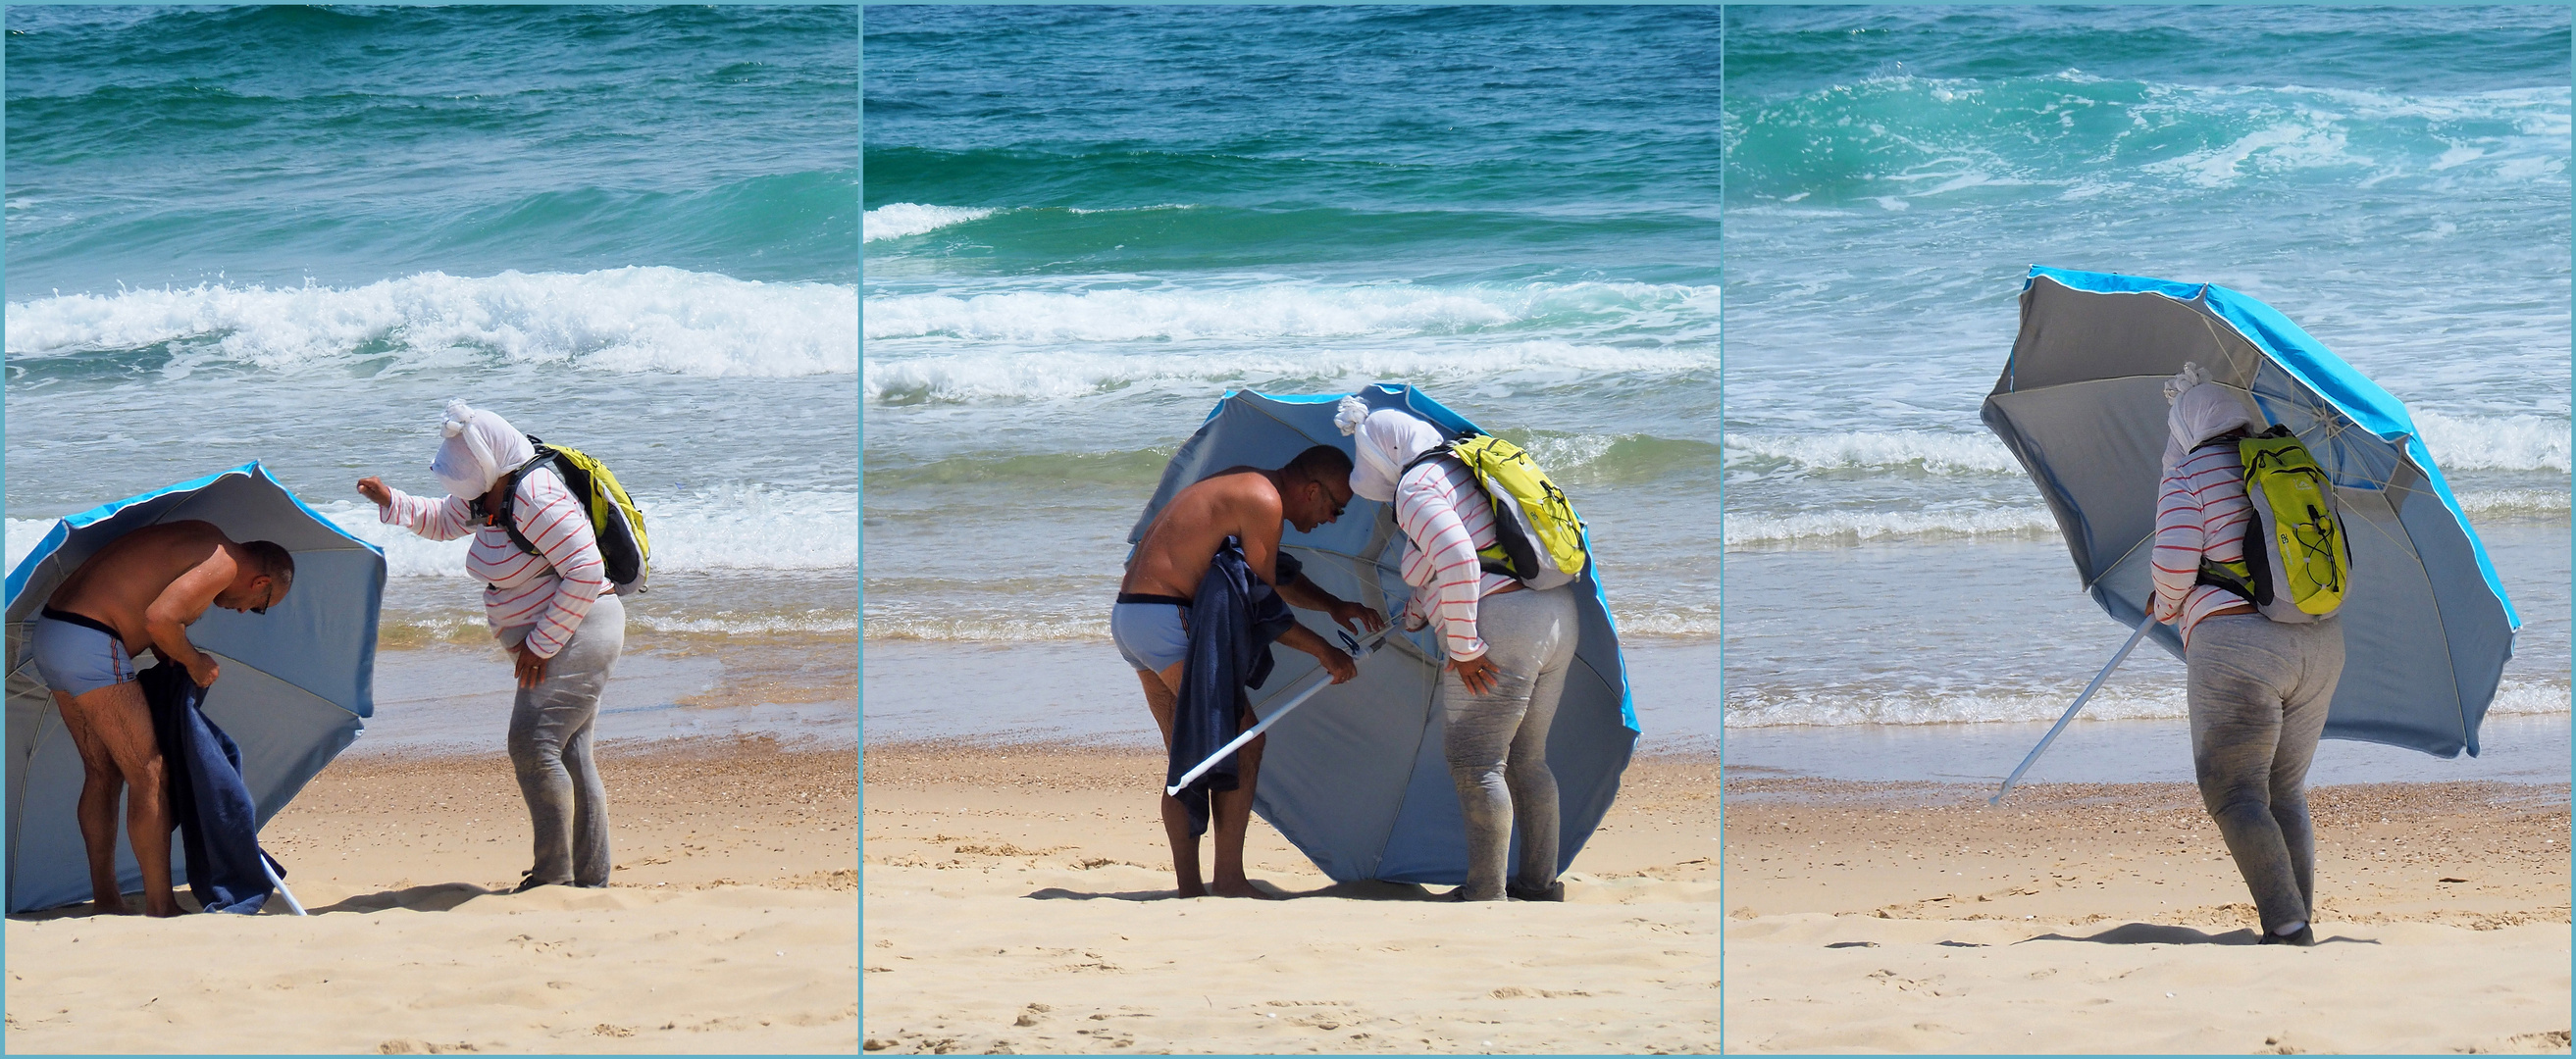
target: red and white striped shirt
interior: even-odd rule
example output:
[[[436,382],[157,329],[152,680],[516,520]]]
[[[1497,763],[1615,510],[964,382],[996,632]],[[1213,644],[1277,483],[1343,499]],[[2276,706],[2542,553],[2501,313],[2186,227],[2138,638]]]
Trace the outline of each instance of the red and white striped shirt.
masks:
[[[1496,543],[1491,503],[1463,462],[1444,456],[1414,467],[1400,478],[1394,500],[1397,523],[1407,539],[1400,566],[1404,581],[1415,589],[1405,609],[1412,628],[1435,620],[1440,624],[1447,656],[1455,661],[1481,657],[1488,649],[1477,633],[1477,606],[1482,597],[1519,583],[1512,577],[1482,571],[1477,550]]]
[[[487,622],[506,643],[506,631],[526,626],[524,645],[537,656],[551,658],[566,645],[608,583],[588,515],[552,468],[541,465],[520,476],[513,489],[515,519],[523,535],[541,551],[533,556],[521,550],[501,527],[474,519],[467,501],[452,496],[435,499],[411,496],[391,488],[392,502],[379,509],[381,522],[400,525],[429,539],[450,540],[473,533],[466,564],[467,573],[483,582]]]
[[[2156,530],[2151,557],[2155,592],[2153,612],[2160,621],[2172,622],[2180,614],[2180,630],[2186,646],[2196,623],[2212,612],[2245,603],[2245,598],[2220,587],[2195,584],[2202,556],[2218,562],[2242,561],[2246,524],[2254,515],[2243,481],[2242,461],[2233,445],[2201,447],[2188,455],[2162,483],[2157,509]]]

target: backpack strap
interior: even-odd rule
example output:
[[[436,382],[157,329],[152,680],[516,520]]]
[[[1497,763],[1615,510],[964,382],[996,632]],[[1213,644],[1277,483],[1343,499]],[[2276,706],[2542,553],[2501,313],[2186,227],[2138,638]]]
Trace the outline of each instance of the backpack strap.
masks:
[[[499,508],[499,521],[509,539],[526,554],[541,555],[539,548],[525,537],[516,524],[514,506],[515,491],[521,477],[530,470],[546,463],[555,457],[554,450],[537,443],[535,456],[509,473],[510,485],[504,489]]]
[[[1457,445],[1478,435],[1469,434],[1454,440],[1446,440],[1426,450],[1400,468],[1396,478],[1399,483],[1410,471],[1439,457],[1455,455],[1454,450]]]

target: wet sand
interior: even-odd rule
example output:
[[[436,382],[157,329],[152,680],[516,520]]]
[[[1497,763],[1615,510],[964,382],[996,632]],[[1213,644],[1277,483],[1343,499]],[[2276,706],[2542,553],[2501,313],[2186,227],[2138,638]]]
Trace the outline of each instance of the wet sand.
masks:
[[[804,749],[756,738],[609,744],[599,754],[610,802],[617,872],[606,890],[548,887],[508,896],[529,861],[529,822],[506,757],[347,755],[324,771],[263,833],[263,845],[289,868],[288,883],[313,916],[291,919],[275,897],[260,917],[192,916],[172,921],[86,916],[86,905],[7,922],[7,1050],[14,1052],[516,1052],[849,1053],[858,1050],[855,748]]]

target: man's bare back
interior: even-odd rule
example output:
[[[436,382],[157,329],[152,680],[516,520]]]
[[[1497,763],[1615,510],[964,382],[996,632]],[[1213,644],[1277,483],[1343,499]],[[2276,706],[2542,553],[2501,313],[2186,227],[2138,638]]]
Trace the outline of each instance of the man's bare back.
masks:
[[[201,618],[208,604],[244,611],[268,607],[284,596],[286,585],[271,577],[266,585],[238,584],[246,571],[260,578],[261,565],[240,545],[230,540],[212,523],[190,520],[144,527],[121,536],[85,561],[48,599],[47,607],[91,618],[116,629],[130,654],[161,646],[160,654],[185,666],[196,653],[180,634],[175,644],[162,643],[153,629],[156,622],[183,627]],[[179,594],[167,591],[184,579]]]
[[[1193,599],[1214,555],[1228,537],[1238,538],[1247,561],[1264,582],[1276,585],[1275,567],[1282,523],[1294,515],[1304,515],[1297,528],[1305,532],[1337,515],[1347,493],[1329,508],[1331,515],[1317,519],[1312,511],[1286,512],[1276,471],[1236,466],[1181,489],[1158,514],[1134,552],[1120,590],[1124,594],[1148,594]],[[1324,488],[1307,482],[1310,491]]]

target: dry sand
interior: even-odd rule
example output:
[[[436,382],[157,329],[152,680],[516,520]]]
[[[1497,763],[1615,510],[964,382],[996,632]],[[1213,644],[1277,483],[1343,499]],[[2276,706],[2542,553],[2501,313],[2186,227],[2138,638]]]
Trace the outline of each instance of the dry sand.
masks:
[[[2024,787],[2002,808],[1987,808],[1982,789],[1741,779],[1728,787],[1727,1039],[1730,1051],[2076,1052],[2568,1052],[2570,972],[2568,788],[2458,784],[2331,787],[2311,792],[2320,848],[2318,947],[2256,947],[2251,903],[2193,789],[2178,784]]]
[[[1982,809],[1982,791],[1765,781],[1730,790],[1726,905],[1719,904],[1716,767],[1703,759],[1640,759],[1606,822],[1575,864],[1567,904],[1449,905],[1410,885],[1333,885],[1265,825],[1256,823],[1247,858],[1254,879],[1290,901],[1175,900],[1154,800],[1160,757],[1131,751],[916,745],[866,750],[864,1045],[869,1052],[1709,1052],[1720,1044],[1720,966],[1728,969],[1724,1036],[1729,1051],[2568,1051],[2569,949],[2567,788],[2424,786],[2319,791],[2327,944],[2302,950],[2250,946],[2250,906],[2189,789],[2031,787],[2003,810]]]
[[[751,738],[722,744],[604,747],[599,758],[610,798],[618,872],[604,891],[553,887],[507,896],[529,859],[529,823],[506,758],[345,757],[326,770],[263,832],[264,845],[290,869],[289,883],[314,916],[289,919],[276,898],[260,917],[192,916],[173,921],[84,916],[85,906],[6,923],[8,1052],[853,1052],[858,1050],[855,749],[795,750]]]
[[[1176,900],[1155,802],[1162,758],[1134,752],[872,746],[866,750],[864,1023],[869,1051],[1206,1052],[1714,1051],[1717,1043],[1718,927],[1715,789],[1651,764],[1632,770],[1620,806],[1570,875],[1568,905],[1431,902],[1423,888],[1388,884],[1336,887],[1265,824],[1256,823],[1246,859],[1255,882],[1296,901]]]

